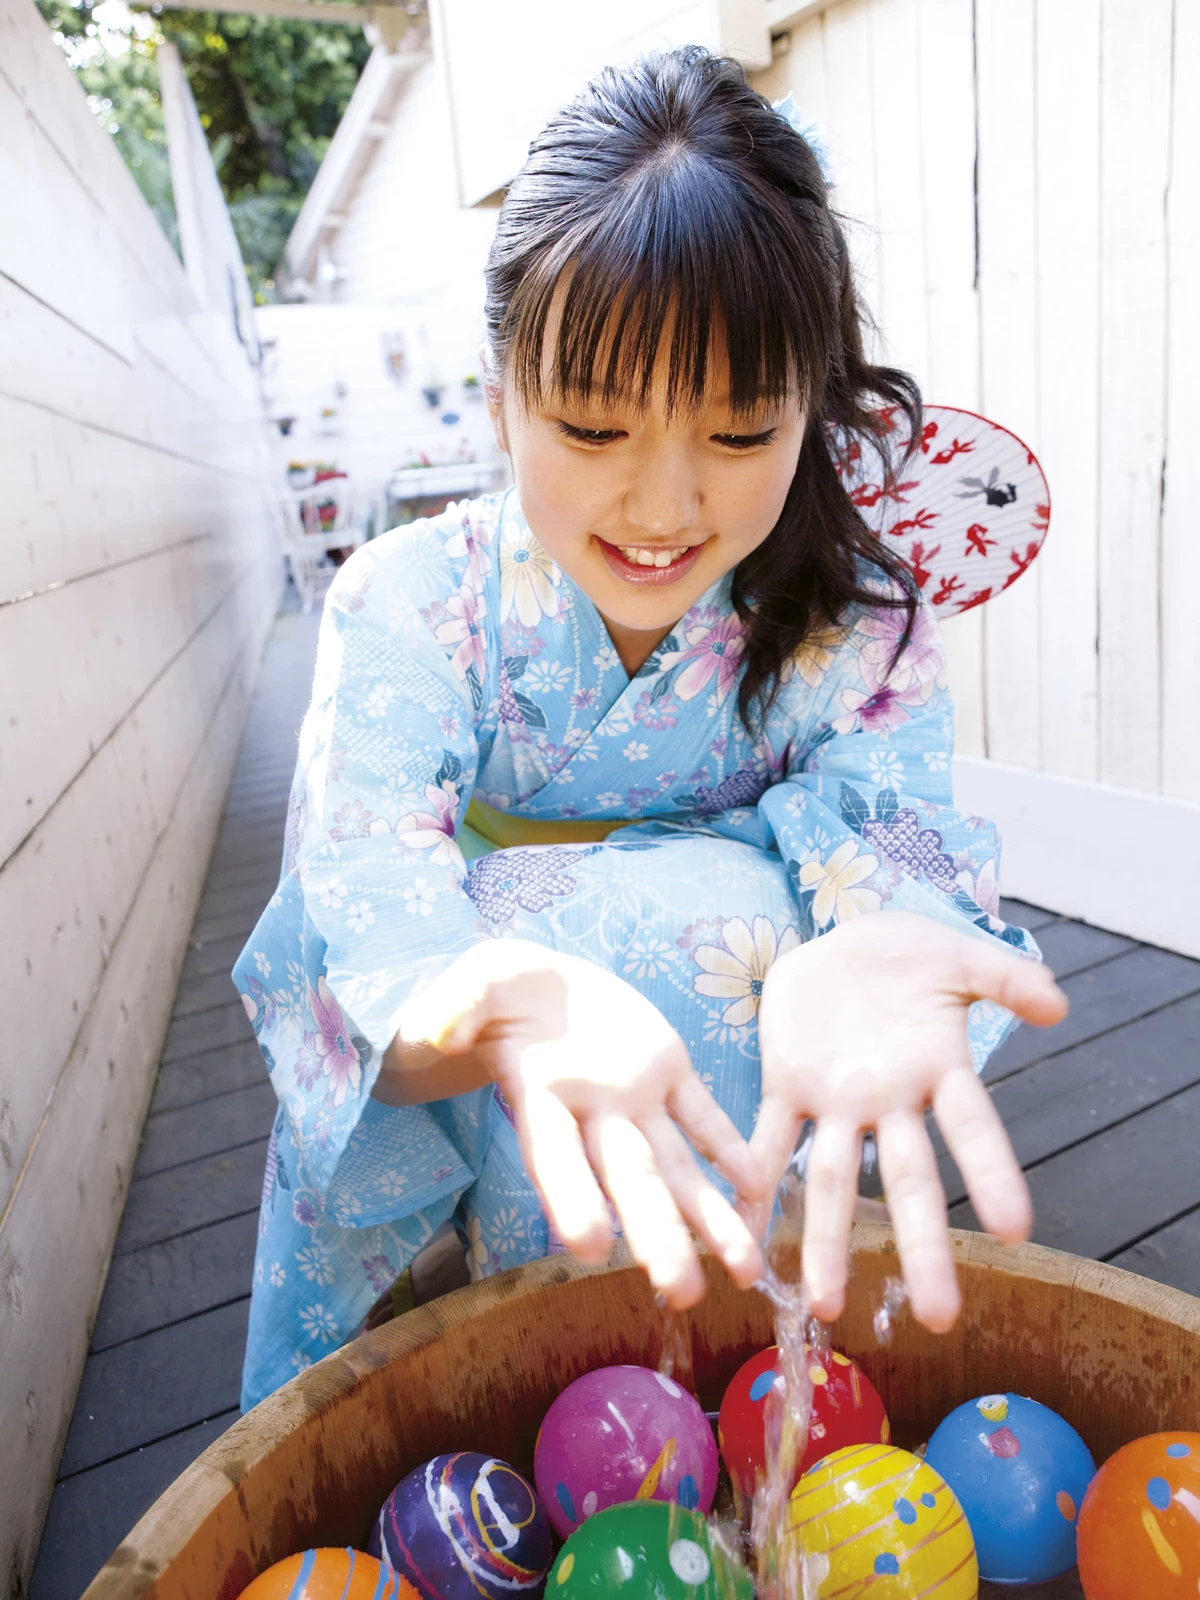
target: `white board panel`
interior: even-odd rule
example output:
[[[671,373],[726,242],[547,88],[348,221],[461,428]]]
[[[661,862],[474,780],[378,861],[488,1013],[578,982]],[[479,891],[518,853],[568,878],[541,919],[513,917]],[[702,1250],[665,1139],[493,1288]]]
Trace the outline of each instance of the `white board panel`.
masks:
[[[919,90],[920,158],[923,204],[923,255],[928,345],[925,364],[926,398],[931,402],[979,410],[979,309],[976,283],[974,38],[971,0],[920,0],[917,17]],[[956,749],[980,757],[986,751],[984,649],[985,608],[979,608],[941,623],[956,711]]]
[[[236,592],[92,758],[42,822],[0,872],[0,944],[22,952],[22,964],[10,969],[7,993],[21,1015],[38,1018],[37,1070],[5,1074],[1,1088],[11,1131],[0,1159],[0,1208],[15,1181],[61,1067],[84,1020],[120,929],[134,907],[156,840],[173,806],[183,775],[196,757],[231,666],[248,636],[258,640],[277,591],[265,581],[269,574],[251,567],[242,583],[249,603]]]
[[[1158,792],[1161,780],[1161,708],[1159,620],[1160,501],[1165,445],[1166,244],[1165,203],[1170,159],[1172,0],[1143,0],[1134,8],[1118,0],[1104,0],[1101,111],[1101,230],[1099,512],[1099,778],[1120,786]]]
[[[530,141],[546,122],[604,66],[623,63],[649,51],[696,43],[718,49],[721,41],[721,6],[714,0],[620,0],[589,11],[585,27],[556,0],[521,0],[501,8],[488,0],[436,0],[435,43],[447,64],[462,203],[470,206],[507,184],[524,163]]]
[[[1036,565],[1040,592],[1041,730],[1043,763],[1064,776],[1093,779],[1098,775],[1097,564],[1099,373],[1100,13],[1093,0],[1063,0],[1038,7],[1036,39],[1037,208],[1038,450],[1051,489],[1051,530]]]
[[[928,390],[928,330],[924,244],[925,183],[922,160],[921,83],[919,65],[918,0],[871,0],[867,13],[876,136],[876,210],[881,268],[878,310],[881,338],[881,357],[888,363],[911,371],[923,388]]]
[[[15,1572],[31,1570],[111,1245],[136,1153],[139,1130],[151,1090],[187,934],[201,887],[226,779],[232,763],[257,662],[256,638],[226,665],[226,688],[180,785],[189,802],[178,807],[155,848],[137,901],[113,949],[104,976],[65,1068],[20,1189],[0,1229],[0,1278],[9,1286],[8,1313],[0,1322],[0,1368],[10,1379],[0,1385],[0,1542]]]
[[[962,810],[989,817],[997,824],[1002,840],[1001,885],[1004,893],[1127,936],[1200,958],[1200,898],[1179,892],[1179,885],[1200,882],[1200,807],[1181,801],[995,762],[954,759],[955,800]],[[1114,841],[1137,840],[1137,849],[1114,848]]]
[[[1165,794],[1200,803],[1200,623],[1197,619],[1197,598],[1200,594],[1200,538],[1196,537],[1200,495],[1200,394],[1196,379],[1200,351],[1200,141],[1200,6],[1184,3],[1175,9],[1172,160],[1167,217],[1168,241],[1167,441],[1162,530],[1161,650],[1162,654],[1162,787]]]
[[[868,0],[847,0],[820,17],[825,47],[827,111],[823,127],[827,133],[834,188],[834,202],[845,222],[855,268],[856,282],[869,312],[878,321],[880,315],[882,262],[878,230],[879,209],[877,183],[876,127],[868,20]],[[875,340],[868,341],[868,353],[875,358]]]
[[[0,0],[0,212],[0,432],[5,442],[5,537],[0,542],[0,635],[5,662],[0,748],[0,937],[10,954],[5,999],[36,1029],[36,1043],[21,1056],[0,1058],[0,1216],[10,1198],[9,1222],[0,1221],[0,1256],[23,1273],[20,1317],[0,1329],[0,1416],[10,1447],[0,1468],[0,1570],[25,1593],[60,1442],[138,1133],[138,1121],[241,718],[249,677],[280,583],[274,516],[278,470],[255,376],[224,312],[201,313],[175,256],[30,0]],[[31,1253],[32,1226],[53,1218],[55,1250]],[[165,867],[161,843],[178,794],[184,795]],[[227,683],[223,729],[209,721]]]
[[[10,14],[0,13],[0,271],[28,289],[91,337],[127,359],[132,359],[132,324],[119,246],[104,216],[90,196],[82,176],[30,106],[20,96],[14,70],[28,51],[16,47],[17,32],[27,43],[34,28],[41,32],[36,45],[56,56],[57,51],[39,14],[30,6],[23,24]],[[132,184],[115,147],[105,152],[125,183]],[[70,84],[82,116],[92,118],[78,85]],[[88,262],[88,271],[80,271],[80,262]]]
[[[1019,435],[1035,452],[1038,447],[1036,277],[1036,176],[1033,0],[979,0],[976,17],[979,154],[979,284],[981,323],[981,407],[984,413]],[[985,615],[987,751],[992,758],[1037,767],[1041,762],[1040,703],[1043,675],[1040,653],[1039,577],[1036,563],[1016,585],[987,604]]]

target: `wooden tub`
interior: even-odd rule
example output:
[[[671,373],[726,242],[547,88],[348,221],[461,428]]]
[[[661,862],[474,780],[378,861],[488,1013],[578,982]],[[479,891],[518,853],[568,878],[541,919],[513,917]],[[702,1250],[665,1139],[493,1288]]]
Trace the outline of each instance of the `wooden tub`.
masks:
[[[189,1468],[146,1514],[87,1590],[85,1600],[234,1600],[255,1575],[285,1556],[313,1545],[364,1544],[375,1512],[399,1477],[433,1454],[454,1449],[485,1450],[529,1471],[538,1424],[556,1393],[593,1366],[620,1361],[657,1365],[663,1328],[643,1274],[625,1265],[590,1271],[559,1255],[451,1294],[357,1340],[298,1377],[234,1425]],[[871,1306],[899,1265],[890,1229],[857,1223],[855,1272],[847,1311],[834,1330],[835,1343],[860,1361],[884,1397],[897,1443],[913,1447],[955,1405],[989,1391],[1015,1390],[1056,1408],[1081,1432],[1099,1462],[1131,1438],[1164,1428],[1200,1430],[1200,1300],[1110,1267],[1034,1246],[1006,1249],[975,1233],[954,1234],[965,1310],[954,1332],[938,1339],[901,1316],[890,1348],[876,1345]],[[748,1354],[772,1341],[771,1307],[757,1293],[741,1293],[709,1262],[709,1295],[686,1320],[696,1391],[707,1409],[716,1409],[728,1379]]]

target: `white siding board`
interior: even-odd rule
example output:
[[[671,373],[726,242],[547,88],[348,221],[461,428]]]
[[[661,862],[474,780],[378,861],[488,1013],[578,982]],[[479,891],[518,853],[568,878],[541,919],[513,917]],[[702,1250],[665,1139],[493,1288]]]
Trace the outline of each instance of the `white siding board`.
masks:
[[[176,257],[29,0],[0,0],[0,430],[5,443],[5,524],[0,546],[0,650],[10,667],[0,694],[0,939],[11,953],[4,1001],[24,1020],[22,1057],[0,1060],[0,1269],[21,1303],[0,1329],[0,1423],[9,1446],[0,1465],[0,1571],[24,1593],[153,1071],[259,648],[279,590],[276,459],[253,372],[226,316],[201,313]]]
[[[3,71],[4,93],[0,93],[0,272],[26,288],[35,285],[38,298],[88,332],[97,342],[128,360],[132,358],[131,320],[125,283],[120,272],[121,252],[101,213],[89,202],[76,172],[71,169],[28,108],[16,97],[12,78]],[[61,204],[64,189],[79,191],[66,206]]]
[[[0,1276],[10,1288],[12,1313],[0,1321],[0,1371],[20,1372],[22,1383],[0,1385],[0,1500],[10,1538],[6,1553],[15,1571],[31,1570],[61,1448],[103,1278],[95,1269],[84,1277],[71,1268],[81,1260],[106,1266],[136,1150],[128,1131],[140,1126],[149,1099],[182,955],[218,818],[224,778],[233,758],[258,657],[257,640],[243,643],[208,725],[177,788],[175,809],[157,839],[128,920],[113,936],[112,953],[65,1067],[21,1189],[0,1231]]]
[[[1167,216],[1168,237],[1167,460],[1162,526],[1162,787],[1164,794],[1200,803],[1200,623],[1196,609],[1200,595],[1200,537],[1196,537],[1200,506],[1200,396],[1195,375],[1200,366],[1200,125],[1200,6],[1178,3],[1175,9],[1172,160]]]
[[[844,219],[855,265],[856,282],[871,316],[879,318],[882,264],[878,227],[878,202],[876,182],[876,130],[872,90],[868,0],[847,0],[822,16],[826,77],[826,119],[823,126],[827,133],[834,186],[833,202]],[[867,347],[873,355],[873,339]]]
[[[919,162],[923,177],[923,253],[928,345],[924,371],[926,400],[979,411],[979,310],[977,289],[974,196],[976,149],[972,0],[920,0],[918,12],[918,110],[921,137]],[[956,738],[958,751],[982,757],[986,749],[983,609],[977,608],[941,624],[956,711]]]
[[[1100,13],[1093,0],[1061,0],[1038,8],[1036,44],[1037,86],[1038,451],[1051,488],[1051,534],[1035,566],[1040,588],[1041,732],[1044,756],[1061,775],[1089,780],[1098,776],[1097,625],[1097,501],[1100,394],[1099,361]]]
[[[920,123],[920,147],[916,159],[922,174],[923,254],[928,346],[923,372],[927,397],[931,402],[979,409],[979,339],[974,216],[975,118],[971,0],[919,0],[917,23],[919,77],[916,112]]]
[[[1118,0],[1105,0],[1102,7],[1100,392],[1102,399],[1099,456],[1100,780],[1122,787],[1158,792],[1161,782],[1159,620],[1160,588],[1160,500],[1165,440],[1166,251],[1165,206],[1170,157],[1172,0],[1143,0],[1134,8]]]
[[[109,958],[109,946],[136,901],[149,852],[174,803],[181,779],[199,751],[230,665],[245,638],[260,639],[273,593],[253,566],[240,577],[170,667],[84,763],[43,820],[0,872],[0,944],[22,951],[23,965],[9,974],[9,989],[19,1015],[37,1018],[38,1060],[47,1064],[64,1062]],[[3,1091],[10,1134],[0,1165],[0,1211],[5,1206],[56,1077],[32,1071],[6,1076]],[[194,824],[203,830],[207,819],[189,807]]]
[[[979,0],[977,11],[977,90],[978,98],[981,355],[981,398],[983,411],[1017,433],[1034,451],[1038,449],[1036,267],[1036,175],[1033,0]],[[1037,767],[1041,759],[1039,704],[1042,667],[1040,652],[1039,575],[1036,563],[1019,583],[987,604],[985,615],[987,753],[991,758]]]
[[[873,0],[868,12],[873,113],[877,128],[888,130],[887,136],[876,138],[876,213],[882,269],[877,310],[880,324],[882,360],[911,371],[923,388],[927,388],[929,336],[925,290],[924,231],[924,184],[921,137],[918,0]]]

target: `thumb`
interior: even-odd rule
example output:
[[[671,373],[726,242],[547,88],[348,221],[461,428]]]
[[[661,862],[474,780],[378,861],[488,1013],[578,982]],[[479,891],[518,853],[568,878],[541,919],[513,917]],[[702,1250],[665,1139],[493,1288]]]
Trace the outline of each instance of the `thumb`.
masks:
[[[411,995],[401,1008],[397,1018],[398,1035],[404,1043],[428,1043],[445,1055],[462,1054],[473,1047],[489,1017],[489,986],[482,973],[474,983],[460,967],[458,971],[452,969],[441,974],[418,993]]]
[[[1024,1021],[1039,1026],[1050,1026],[1062,1021],[1068,1013],[1069,1001],[1045,963],[1016,954],[996,940],[971,939],[966,958],[966,985],[971,999],[990,999],[1002,1005]]]

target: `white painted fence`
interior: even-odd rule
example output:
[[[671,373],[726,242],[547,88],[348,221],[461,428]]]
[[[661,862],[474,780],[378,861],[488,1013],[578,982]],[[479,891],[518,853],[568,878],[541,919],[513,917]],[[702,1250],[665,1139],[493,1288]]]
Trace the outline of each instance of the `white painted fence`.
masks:
[[[0,1003],[5,1022],[0,1064],[0,1566],[7,1595],[24,1592],[65,1431],[245,707],[281,578],[270,502],[276,479],[254,373],[234,332],[230,303],[202,305],[30,0],[0,0],[0,551]]]
[[[827,144],[841,208],[854,219],[860,279],[883,332],[882,354],[916,373],[930,400],[982,411],[1018,432],[1041,456],[1054,506],[1048,544],[1028,575],[1001,597],[945,626],[959,711],[958,789],[965,805],[996,817],[1005,835],[1007,892],[1200,956],[1200,485],[1200,389],[1194,372],[1200,345],[1200,5],[1166,0],[841,0],[793,27],[789,48],[755,82],[774,98],[790,89]]]

